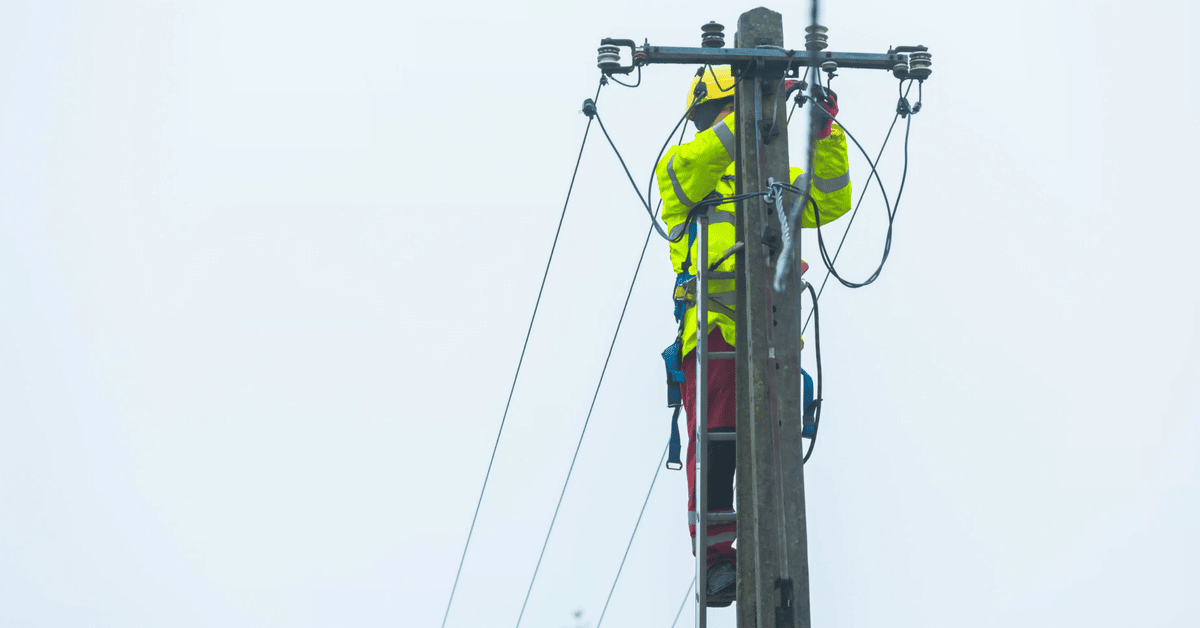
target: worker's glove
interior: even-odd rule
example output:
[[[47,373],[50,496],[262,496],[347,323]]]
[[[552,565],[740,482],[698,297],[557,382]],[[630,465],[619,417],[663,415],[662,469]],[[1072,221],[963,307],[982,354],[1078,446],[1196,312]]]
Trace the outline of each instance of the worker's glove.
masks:
[[[822,88],[814,85],[813,100],[817,107],[815,115],[816,119],[816,126],[819,130],[816,135],[816,139],[825,139],[831,135],[832,127],[832,118],[837,115],[839,111],[836,93],[831,90]]]

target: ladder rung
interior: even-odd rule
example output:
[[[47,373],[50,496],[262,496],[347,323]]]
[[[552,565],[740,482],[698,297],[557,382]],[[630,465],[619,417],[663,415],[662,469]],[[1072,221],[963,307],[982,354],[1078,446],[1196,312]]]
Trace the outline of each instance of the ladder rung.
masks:
[[[717,432],[711,431],[707,433],[709,442],[722,441],[732,441],[736,440],[736,432],[728,431],[730,432]]]
[[[737,513],[732,511],[730,512],[709,512],[706,518],[709,525],[725,523],[736,523],[737,519]]]
[[[710,351],[708,354],[710,360],[735,360],[735,352],[729,351]]]

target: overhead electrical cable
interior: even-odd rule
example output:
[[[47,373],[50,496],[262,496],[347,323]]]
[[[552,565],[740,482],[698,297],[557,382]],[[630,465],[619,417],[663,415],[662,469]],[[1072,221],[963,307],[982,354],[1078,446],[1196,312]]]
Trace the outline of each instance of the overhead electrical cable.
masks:
[[[670,445],[664,448],[662,456],[656,465],[654,474],[628,543],[607,598],[597,621],[596,628],[600,628],[614,591],[616,587],[646,508],[654,488],[655,484],[667,455]]]
[[[876,168],[872,168],[869,176],[860,193],[846,226],[832,260],[836,262],[846,240],[851,227],[854,223],[858,211],[870,187],[871,180],[877,176]],[[874,162],[877,167],[899,117],[896,113]],[[817,294],[818,300],[831,274],[828,268]],[[812,315],[811,311],[803,326],[802,333],[806,330]]]
[[[868,278],[861,282],[853,282],[842,277],[836,270],[825,246],[821,229],[819,210],[814,207],[814,215],[816,220],[819,250],[829,272],[845,286],[852,288],[861,288],[874,282],[879,276],[890,253],[895,215],[898,211],[900,195],[902,194],[908,168],[907,147],[913,110],[908,105],[906,96],[907,92],[902,92],[898,109],[898,114],[908,118],[906,126],[905,141],[905,156],[903,173],[895,205],[889,202],[881,177],[876,174],[875,178],[883,196],[888,217],[888,223],[883,250],[880,262],[875,270]],[[843,126],[843,130],[847,136],[851,138],[865,158],[871,160],[865,150],[855,137]],[[875,164],[872,162],[872,171],[875,172]],[[910,80],[909,90],[912,85]]]
[[[652,231],[651,229],[647,234],[623,308],[603,367],[574,454],[549,528],[545,539],[528,589],[517,622],[518,628],[523,616],[552,532],[584,437],[604,378],[621,325],[646,252]],[[599,123],[599,118],[594,101],[584,101],[584,113],[588,115],[590,120],[593,115]],[[675,132],[686,118],[686,113],[672,130],[659,154],[660,159]],[[610,144],[613,148],[627,175],[629,175],[629,171],[625,164],[623,159],[610,138],[608,138]],[[644,503],[629,543],[631,545],[641,520],[646,504]],[[609,594],[609,601],[620,575],[625,561],[624,557]],[[657,215],[661,205],[661,198],[657,207],[650,215],[655,227],[657,227]],[[656,472],[651,483],[650,491],[652,491],[662,464],[661,458],[656,468]],[[649,199],[650,189],[647,190],[647,196],[643,199],[635,184],[635,191],[644,203]],[[682,143],[683,133],[681,133],[678,141]],[[605,611],[601,612],[600,622],[603,618]],[[628,545],[625,553],[627,558],[629,549]],[[650,495],[649,491],[646,500],[647,504]],[[607,600],[604,609],[606,611],[608,604]],[[631,182],[633,182],[632,176],[628,176]],[[664,460],[667,452],[664,448]]]
[[[524,613],[551,535],[585,435],[608,367],[634,287],[636,283],[653,230],[649,229],[623,305],[598,382],[581,431],[579,439],[548,530],[525,597],[521,609],[516,625],[519,628]]]
[[[628,88],[637,88],[640,84],[642,77],[642,69],[641,65],[637,65],[638,76],[637,80],[632,86],[617,79],[615,75],[610,76],[609,78],[618,84]]]
[[[658,224],[658,211],[661,207],[661,198],[655,211],[650,209],[650,203],[656,170],[652,168],[649,182],[644,196],[634,180],[631,173],[615,143],[604,126],[594,102],[590,103],[585,101],[584,110],[589,116],[594,116],[635,191],[641,204],[646,211],[650,218],[654,229],[662,238],[670,242],[676,242],[682,239],[685,229],[677,236],[673,238]],[[688,119],[692,107],[698,98],[698,94],[693,94],[692,103],[681,117],[669,134],[654,162],[655,168],[659,162],[676,130]],[[741,80],[739,77],[729,89],[733,89]],[[682,139],[687,127],[680,135],[679,143],[682,143]],[[701,71],[710,67],[705,65]],[[689,215],[689,222],[693,217]]]
[[[479,497],[472,519],[467,538],[457,571],[441,626],[444,628],[449,614],[481,506],[513,396],[519,376],[549,272],[563,224],[591,125],[590,117],[583,137],[551,248],[520,355],[508,396]],[[602,78],[593,101],[597,100],[601,89],[605,84]]]
[[[640,202],[651,219],[653,230],[657,232],[663,239],[670,240],[670,236],[667,233],[658,223],[655,211],[651,209],[650,205],[646,197],[643,196],[639,187],[634,181],[633,177],[610,136],[605,128],[598,111],[593,110],[593,114],[606,138],[616,154],[618,159]]]
[[[675,628],[684,608],[686,607],[688,601],[691,596],[691,593],[696,583],[695,575],[686,593],[675,618],[670,628]]]
[[[917,106],[907,111],[907,96],[912,86],[911,80],[908,89],[902,92],[899,106],[879,151],[873,162],[854,136],[843,128],[847,136],[851,138],[871,166],[871,172],[862,190],[834,255],[830,259],[821,236],[820,225],[818,225],[818,238],[823,259],[828,268],[815,298],[819,299],[830,276],[836,276],[840,282],[849,287],[861,287],[867,285],[876,279],[890,251],[892,227],[895,216],[904,187],[908,166],[908,142],[912,115],[919,111],[920,101]],[[885,242],[885,250],[880,263],[875,272],[865,281],[860,284],[849,282],[838,275],[833,265],[838,258],[861,205],[867,193],[872,179],[876,180],[884,197],[888,218],[888,229]],[[894,206],[889,203],[877,168],[897,121],[902,115],[907,118],[905,137],[903,174]],[[812,318],[812,312],[810,312],[802,328],[803,334]]]
[[[650,180],[648,184],[645,197],[648,201],[652,196],[653,185],[656,177],[656,169],[658,164],[670,143],[675,131],[680,129],[680,125],[685,127],[681,132],[677,144],[681,144],[686,131],[686,127],[684,123],[687,119],[691,108],[689,105],[689,111],[686,111],[671,131],[656,157],[651,169]],[[614,152],[616,152],[618,159],[622,161],[620,154],[613,145]],[[661,198],[657,207],[661,209]],[[657,220],[657,210],[653,218]],[[695,101],[695,97],[693,97],[693,104]]]
[[[620,577],[629,552],[639,527],[644,512],[669,449],[669,443],[655,468],[655,472],[642,507],[632,532],[624,555],[620,564],[597,623],[596,628],[600,627]],[[665,151],[676,131],[687,118],[686,112],[679,122],[675,125],[655,160],[656,165]],[[650,185],[647,190],[646,198],[649,199],[652,187],[654,174],[652,170]],[[681,144],[685,133],[683,130],[680,134],[677,144]],[[657,218],[657,210],[661,208],[661,198],[654,214]],[[621,158],[618,151],[617,156]]]

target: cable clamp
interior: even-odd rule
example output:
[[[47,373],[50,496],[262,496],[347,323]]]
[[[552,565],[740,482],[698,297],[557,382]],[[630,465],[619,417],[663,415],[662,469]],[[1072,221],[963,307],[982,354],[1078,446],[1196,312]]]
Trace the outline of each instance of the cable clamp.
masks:
[[[778,204],[782,199],[784,189],[786,184],[775,180],[773,177],[768,177],[768,188],[763,194],[763,199],[766,204]]]
[[[582,113],[588,116],[590,120],[597,114],[596,106],[593,99],[589,98],[583,102],[582,109]]]

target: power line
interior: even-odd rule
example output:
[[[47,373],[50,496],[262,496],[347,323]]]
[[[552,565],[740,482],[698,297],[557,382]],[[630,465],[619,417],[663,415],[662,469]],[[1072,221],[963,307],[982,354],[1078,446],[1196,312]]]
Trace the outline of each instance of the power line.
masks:
[[[578,172],[591,124],[591,119],[589,118],[562,210],[531,317],[498,431],[470,527],[441,626],[445,627],[473,533],[496,455],[521,368],[545,286],[575,181]],[[602,80],[593,99],[597,100],[604,81]]]
[[[696,578],[694,577],[685,595],[675,618],[670,628],[675,628],[684,608],[686,607],[688,601],[691,596],[691,593],[696,583]]]
[[[596,628],[600,627],[620,577],[634,539],[639,528],[644,512],[652,493],[670,446],[669,442],[657,464],[645,499],[632,532],[624,554],[609,592],[597,623]],[[660,160],[675,133],[688,117],[688,112],[685,112],[672,130],[655,160],[655,165]],[[651,192],[654,180],[654,172],[652,171],[650,184],[648,186],[645,198],[648,202],[651,197]],[[610,144],[624,167],[624,162],[610,138]],[[680,133],[677,144],[681,144],[686,130]],[[661,209],[661,198],[652,219],[657,219],[657,209]],[[675,620],[678,621],[678,613]]]
[[[624,303],[589,409],[570,465],[548,530],[516,624],[518,628],[524,613],[552,532],[588,426],[623,321],[634,287],[636,283],[653,230],[648,229],[642,251],[627,293]]]
[[[836,263],[842,249],[862,203],[870,187],[872,179],[876,180],[886,200],[886,192],[883,191],[881,178],[877,171],[878,164],[887,146],[888,142],[901,113],[899,109],[896,113],[874,161],[870,159],[855,138],[847,132],[847,136],[852,138],[871,166],[871,171],[856,203],[831,262],[827,266],[826,274],[816,295],[816,299],[820,298],[831,274],[833,274],[833,263]],[[911,123],[911,114],[909,114],[906,127],[905,148],[905,178],[907,171],[907,153],[908,133]],[[890,249],[890,232],[895,210],[888,206],[889,226],[887,248]],[[806,331],[812,316],[811,310],[802,327],[802,334]],[[903,177],[900,190],[897,196],[895,208],[898,209],[900,196],[903,190]],[[827,253],[824,249],[823,241],[821,242],[822,258],[828,258]],[[906,99],[908,92],[903,93],[902,98]],[[839,277],[839,281],[846,282]],[[911,81],[908,88],[911,90]],[[820,231],[818,226],[818,236]]]
[[[600,628],[614,591],[623,569],[626,560],[648,503],[654,488],[657,478],[663,466],[670,445],[668,444],[655,468],[655,472],[651,483],[640,511],[616,575],[596,625],[596,628]]]
[[[643,197],[640,190],[634,180],[625,162],[603,124],[597,111],[593,108],[592,112],[608,142],[613,149],[628,179],[633,186],[640,202],[651,219],[652,229],[657,232],[663,239],[672,240],[665,230],[658,224],[656,212],[652,211],[647,197]]]
[[[525,611],[532,589],[536,581],[537,574],[540,568],[548,542],[557,518],[578,454],[589,423],[600,388],[602,384],[613,349],[630,299],[647,249],[651,233],[655,230],[657,230],[664,235],[661,228],[657,223],[657,210],[650,212],[648,203],[650,190],[644,199],[634,184],[635,191],[646,208],[652,221],[652,228],[647,234],[639,260],[624,303],[622,310],[600,377],[580,435],[574,455],[570,466],[549,528],[545,539],[528,589],[517,622],[518,627]],[[633,183],[633,179],[629,172],[628,168],[612,140],[608,135],[599,116],[595,106],[600,90],[606,83],[605,77],[602,77],[597,92],[596,97],[584,103],[583,111],[589,118],[588,129],[590,129],[590,125],[593,118],[599,123],[601,128],[613,149],[617,157],[625,171],[631,183]],[[660,152],[660,157],[674,133],[684,121],[686,118],[686,113],[676,125],[668,136],[667,141]],[[577,159],[575,170],[572,177],[571,186],[568,191],[568,201],[569,203],[570,190],[573,186],[579,163],[579,159]],[[563,220],[560,216],[559,227],[559,231],[556,231],[554,243],[557,244],[558,237]],[[587,131],[585,129],[584,143],[586,143]],[[529,336],[527,332],[527,334],[525,342],[527,346]],[[510,389],[509,401],[511,402],[512,391]],[[540,303],[541,292],[539,290],[538,301]],[[581,159],[583,147],[581,145],[580,157]],[[490,462],[488,472],[490,475],[491,464]],[[640,525],[641,513],[639,515],[638,522]],[[654,478],[655,482],[657,478],[657,470]],[[461,560],[459,570],[461,572],[462,565]],[[679,142],[682,142],[682,132],[681,134]],[[543,288],[545,283],[545,274],[543,280]],[[524,346],[522,352],[522,360],[524,355]],[[654,480],[652,481],[651,490],[653,489]],[[634,86],[625,85],[628,87],[636,87],[636,83]],[[503,420],[502,418],[501,431],[503,428]],[[495,450],[493,450],[493,460],[495,455]],[[474,526],[474,518],[472,524],[472,531]],[[619,578],[620,572],[619,568],[617,577]],[[455,586],[456,586],[458,577],[456,576]],[[553,255],[553,248],[552,246],[551,259]],[[499,434],[496,441],[498,446]],[[478,513],[478,506],[477,504],[476,517]],[[453,599],[453,591],[452,589],[451,600]],[[520,363],[517,368],[519,374]],[[507,413],[507,406],[506,404],[505,416]],[[633,533],[636,534],[637,525]],[[645,505],[644,503],[642,512],[644,512]],[[564,216],[566,207],[564,203]],[[549,261],[547,267],[547,274],[549,267]],[[470,534],[467,541],[469,545]],[[445,617],[442,624],[444,628]],[[531,319],[530,330],[532,327],[532,321]],[[514,389],[516,379],[514,377]],[[664,458],[666,454],[666,450],[664,450]],[[487,480],[485,476],[485,488]],[[466,550],[464,548],[464,560]],[[610,590],[610,598],[613,591]],[[600,618],[603,619],[603,612]],[[639,74],[639,84],[640,82],[640,72]],[[535,316],[536,314],[536,304],[535,306]],[[626,554],[629,552],[627,547]],[[622,565],[625,563],[623,558]],[[646,498],[649,499],[649,493]],[[614,589],[616,583],[614,580]],[[448,614],[449,606],[446,613]]]
[[[675,133],[684,123],[691,112],[691,104],[669,134],[654,162],[655,166],[651,172],[651,179],[648,184],[645,196],[643,196],[640,189],[634,181],[629,169],[611,137],[604,126],[593,101],[588,109],[588,103],[585,102],[585,112],[590,116],[594,115],[619,162],[633,187],[640,202],[650,217],[653,228],[658,232],[660,236],[670,242],[677,242],[682,236],[672,238],[657,224],[658,208],[651,212],[649,201],[652,197],[652,191],[657,165]],[[681,144],[686,128],[680,134],[679,143]],[[697,96],[693,95],[692,104],[696,102]],[[662,202],[660,197],[659,208]]]
[[[901,81],[901,94],[897,109],[897,114],[908,118],[906,126],[904,158],[904,168],[895,206],[889,202],[881,177],[876,174],[875,178],[883,196],[888,217],[888,225],[880,263],[872,274],[862,282],[855,282],[845,279],[837,272],[824,244],[818,208],[814,207],[814,213],[817,225],[819,250],[829,272],[845,286],[852,288],[861,288],[874,282],[879,276],[890,253],[895,215],[896,215],[906,179],[908,166],[907,149],[913,111],[907,100],[907,92],[903,91],[903,81]],[[855,137],[843,126],[843,130],[854,142],[866,159],[870,159],[865,150]],[[876,166],[872,163],[872,171],[875,172]],[[909,92],[913,86],[910,79]]]

